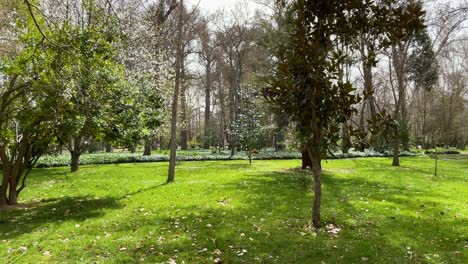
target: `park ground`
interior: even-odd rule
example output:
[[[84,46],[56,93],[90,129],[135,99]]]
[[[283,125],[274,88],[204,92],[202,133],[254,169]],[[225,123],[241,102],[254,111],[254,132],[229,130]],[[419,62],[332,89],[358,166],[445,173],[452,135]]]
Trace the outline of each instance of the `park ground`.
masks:
[[[246,161],[206,161],[180,162],[177,168],[176,183],[166,185],[167,163],[121,164],[81,166],[79,173],[71,174],[68,167],[41,169],[34,169],[20,198],[21,207],[0,211],[0,262],[6,263],[297,263],[468,263],[468,155],[440,156],[438,176],[434,176],[434,160],[427,157],[402,157],[401,167],[391,167],[391,158],[367,158],[324,161],[322,218],[326,227],[316,232],[310,228],[313,178],[307,173],[299,169],[300,160],[254,161],[251,165]]]

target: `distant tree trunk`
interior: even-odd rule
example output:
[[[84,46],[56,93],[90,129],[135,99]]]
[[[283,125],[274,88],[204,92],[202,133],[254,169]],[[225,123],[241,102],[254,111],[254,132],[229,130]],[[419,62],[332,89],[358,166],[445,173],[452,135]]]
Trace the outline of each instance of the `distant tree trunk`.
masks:
[[[161,134],[159,137],[159,148],[160,150],[164,150],[165,149],[164,144],[164,138]]]
[[[360,113],[359,122],[359,127],[361,131],[365,131],[365,121],[364,123],[365,119],[365,113],[366,105],[367,101],[363,101],[362,104]]]
[[[344,122],[342,126],[342,150],[343,154],[347,154],[348,153],[351,146],[351,141],[349,133],[348,124],[348,122]]]
[[[151,156],[152,146],[153,141],[152,140],[151,138],[147,138],[146,140],[145,138],[144,149],[143,156]]]
[[[132,154],[136,152],[136,146],[133,144],[132,143],[129,147],[129,150]]]
[[[408,119],[406,101],[407,100],[405,78],[405,65],[407,56],[408,48],[409,43],[400,43],[392,46],[392,54],[393,64],[395,71],[397,83],[398,97],[397,105],[398,111],[396,111],[396,116],[398,116],[399,126],[398,128],[399,132],[399,137],[401,137],[401,141],[404,150],[409,150],[409,141],[408,124],[407,117]],[[398,142],[400,143],[400,139]]]
[[[399,158],[399,154],[400,142],[401,133],[407,133],[407,131],[399,131],[402,129],[407,129],[406,124],[406,88],[404,82],[404,57],[405,59],[404,49],[401,43],[397,45],[392,45],[392,60],[395,71],[397,83],[398,98],[396,99],[395,106],[394,117],[398,122],[398,126],[394,128],[393,153],[393,159],[392,166],[400,166]]]
[[[184,64],[182,60],[181,64],[181,68],[180,95],[180,103],[181,108],[180,117],[182,122],[180,139],[181,141],[180,145],[182,150],[187,150],[188,148],[188,130],[187,132],[188,126],[187,114],[186,99],[186,86],[184,82],[185,74]]]
[[[176,161],[177,139],[177,118],[178,98],[181,79],[181,75],[183,55],[182,39],[183,15],[184,1],[180,0],[179,11],[177,35],[177,46],[176,61],[175,82],[173,98],[172,107],[171,132],[170,149],[169,167],[167,182],[169,183],[175,181],[175,165]]]
[[[372,72],[373,62],[373,58],[375,58],[375,52],[369,49],[370,48],[364,36],[361,40],[361,49],[362,63],[364,79],[364,89],[366,96],[366,101],[369,107],[369,111],[371,116],[375,116],[376,112],[375,102],[373,94],[374,90],[373,89],[373,77]]]
[[[225,148],[226,134],[226,113],[225,106],[226,108],[224,97],[224,93],[223,89],[221,85],[221,81],[219,81],[218,91],[220,107],[220,111],[219,136],[219,143],[220,147]]]
[[[209,59],[206,64],[205,72],[206,72],[205,80],[206,84],[205,89],[205,105],[204,126],[204,139],[203,148],[205,149],[209,149],[210,145],[211,135],[211,126],[210,122],[211,108],[210,110],[211,104],[211,83],[212,85],[211,78],[211,63]]]
[[[399,157],[399,153],[400,137],[399,133],[398,128],[394,128],[393,149],[393,157],[392,166],[400,166]]]
[[[462,138],[459,143],[458,149],[459,148],[461,150],[465,150],[466,148],[466,139]]]
[[[229,117],[230,125],[231,127],[229,129],[230,131],[228,139],[229,139],[229,148],[231,152],[231,157],[235,155],[236,147],[235,141],[234,139],[235,135],[233,134],[237,133],[231,128],[235,125],[236,119],[236,104],[235,99],[236,87],[234,82],[234,78],[232,75],[235,73],[231,73],[231,77],[229,93],[229,105],[230,103],[229,112]],[[233,66],[230,67],[233,68]]]
[[[107,153],[111,153],[112,151],[112,145],[110,143],[106,143],[105,148],[105,152]]]

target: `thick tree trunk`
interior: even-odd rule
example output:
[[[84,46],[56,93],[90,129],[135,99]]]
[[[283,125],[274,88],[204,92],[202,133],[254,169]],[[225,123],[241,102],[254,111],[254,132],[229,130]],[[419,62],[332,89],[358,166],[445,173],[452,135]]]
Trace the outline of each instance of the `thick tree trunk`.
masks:
[[[2,182],[0,190],[0,207],[3,207],[8,205],[7,197],[7,193],[10,175],[11,173],[11,165],[6,153],[6,150],[2,147],[0,145],[0,160],[2,164]]]
[[[79,149],[71,152],[71,172],[77,172],[79,169],[80,154]]]
[[[2,170],[2,177],[3,175],[2,182],[0,196],[0,207],[3,207],[8,205],[7,196],[8,187],[9,183],[10,173],[11,169],[10,168],[9,162],[6,162],[2,160],[3,169]]]
[[[9,184],[9,197],[8,201],[10,206],[13,206],[18,205],[17,192],[17,188],[16,177],[10,177]],[[17,176],[19,176],[18,174]]]
[[[167,182],[169,183],[175,181],[175,172],[177,144],[177,114],[179,90],[180,86],[183,55],[182,38],[183,16],[184,1],[180,0],[178,21],[177,40],[176,68],[175,84],[173,97],[172,108],[171,130],[170,149],[169,167],[168,174]]]
[[[150,139],[145,139],[144,148],[143,156],[151,156],[152,144],[152,140]]]
[[[69,139],[68,148],[70,152],[71,156],[71,173],[75,172],[79,170],[79,163],[80,157],[82,153],[86,148],[86,144],[82,145],[81,140],[82,142],[83,138],[79,136],[75,136],[77,137],[70,137]]]

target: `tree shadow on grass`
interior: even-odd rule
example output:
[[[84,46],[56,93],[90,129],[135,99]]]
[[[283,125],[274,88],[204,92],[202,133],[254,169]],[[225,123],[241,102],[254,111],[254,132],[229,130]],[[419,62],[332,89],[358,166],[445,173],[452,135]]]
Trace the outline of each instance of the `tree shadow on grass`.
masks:
[[[398,185],[381,182],[371,182],[364,179],[336,177],[331,174],[323,174],[324,189],[323,216],[325,223],[336,222],[342,229],[341,238],[333,238],[326,235],[317,240],[316,238],[303,239],[299,234],[305,231],[304,226],[310,218],[310,206],[313,198],[303,186],[304,181],[300,179],[301,172],[279,172],[268,174],[260,174],[249,179],[248,184],[243,186],[257,195],[245,196],[245,206],[238,212],[230,212],[227,219],[235,219],[235,223],[245,221],[255,224],[255,219],[245,219],[245,215],[254,215],[267,216],[270,211],[282,217],[281,221],[270,222],[270,227],[265,227],[271,234],[261,242],[269,244],[274,248],[281,248],[288,244],[296,244],[300,248],[307,248],[312,252],[303,252],[299,250],[294,253],[298,260],[302,259],[305,261],[311,258],[319,262],[321,258],[337,261],[350,262],[360,261],[358,253],[363,252],[363,256],[376,262],[401,261],[422,261],[428,258],[448,259],[463,262],[455,254],[462,251],[467,238],[461,231],[466,224],[466,219],[458,217],[456,212],[445,212],[446,203],[437,202],[446,198],[442,195],[437,195],[422,187],[409,189],[404,184]],[[224,235],[225,244],[243,241],[235,238],[242,230],[227,230],[219,232]],[[379,202],[385,200],[391,210],[379,209]],[[222,216],[210,209],[204,216],[213,215],[214,220]],[[335,244],[344,251],[334,250],[331,244]],[[197,230],[204,228],[202,224],[195,223]],[[366,207],[366,201],[374,207]],[[263,252],[265,256],[274,252]],[[309,177],[306,171],[302,176]],[[290,202],[284,207],[284,201]],[[236,255],[231,254],[235,261]],[[300,207],[300,211],[293,210]],[[281,254],[288,255],[288,251]]]
[[[138,240],[118,241],[128,250],[122,251],[116,246],[109,250],[106,244],[98,245],[113,254],[113,261],[121,263],[136,263],[143,259],[148,263],[166,262],[170,258],[177,259],[177,263],[212,263],[217,256],[225,263],[327,263],[361,263],[364,257],[369,263],[399,263],[424,262],[428,256],[438,262],[463,263],[463,256],[454,255],[454,251],[463,251],[463,243],[467,243],[466,236],[461,232],[466,220],[453,217],[451,213],[441,215],[438,211],[443,205],[439,201],[444,198],[421,188],[410,190],[403,184],[391,184],[352,177],[338,177],[331,173],[324,173],[323,219],[325,223],[335,222],[341,230],[336,237],[323,230],[316,234],[306,227],[310,219],[313,195],[310,191],[310,173],[294,170],[268,173],[253,172],[239,182],[231,181],[222,185],[213,186],[220,193],[230,194],[233,189],[242,193],[226,199],[239,199],[241,206],[219,203],[215,199],[209,204],[199,204],[192,206],[165,207],[161,208],[157,205],[140,212],[122,213],[127,218],[118,220],[126,224],[113,225],[113,232],[123,236],[142,230],[138,235]],[[75,197],[62,204],[61,200],[47,201],[51,205],[38,211],[42,222],[46,222],[47,212],[61,204],[62,211],[80,197]],[[405,214],[376,207],[365,207],[366,201],[377,206],[382,199],[399,207]],[[84,217],[100,217],[98,204],[93,204],[93,198],[81,197],[95,209],[85,213]],[[121,205],[111,198],[106,208],[119,209]],[[419,200],[424,201],[424,211],[419,214],[408,212],[422,209]],[[78,255],[80,249],[74,248],[63,254]],[[153,186],[135,192],[135,194],[159,187]],[[36,224],[30,231],[42,225]],[[84,218],[71,218],[79,221]],[[55,222],[59,217],[52,217]],[[90,262],[95,255],[90,255]]]
[[[37,201],[14,208],[15,207],[4,209],[0,212],[0,240],[7,239],[12,239],[23,234],[29,233],[46,225],[52,223],[61,224],[73,221],[78,222],[84,221],[87,219],[100,217],[104,215],[106,210],[112,210],[122,208],[122,206],[115,197],[109,197],[97,198],[86,196],[68,196],[70,197],[56,198]]]
[[[242,206],[233,207],[229,204],[216,204],[178,207],[170,212],[135,215],[125,221],[127,225],[118,227],[115,232],[126,233],[136,228],[154,227],[154,234],[142,237],[137,246],[133,245],[124,245],[132,249],[118,261],[134,262],[142,258],[150,262],[166,261],[171,258],[188,263],[209,263],[218,257],[225,263],[284,263],[288,261],[294,263],[317,263],[324,262],[355,263],[368,260],[372,263],[401,263],[426,261],[429,256],[439,262],[462,263],[463,257],[453,252],[463,252],[463,242],[467,238],[461,231],[466,219],[458,218],[449,213],[441,215],[438,210],[444,206],[438,201],[444,197],[426,193],[424,189],[409,190],[403,185],[386,184],[385,182],[371,182],[361,178],[350,178],[337,177],[329,173],[323,175],[324,188],[323,219],[325,224],[335,223],[341,230],[336,237],[322,230],[317,235],[308,228],[311,214],[310,210],[313,197],[305,180],[300,178],[311,176],[306,172],[294,170],[268,173],[254,173],[240,182],[230,182],[216,187],[220,193],[236,190],[245,192],[234,199],[242,199]],[[382,199],[399,208],[401,213],[386,210],[377,206]],[[411,212],[421,211],[421,200],[425,205],[424,209],[419,215]],[[378,207],[364,207],[366,201]]]

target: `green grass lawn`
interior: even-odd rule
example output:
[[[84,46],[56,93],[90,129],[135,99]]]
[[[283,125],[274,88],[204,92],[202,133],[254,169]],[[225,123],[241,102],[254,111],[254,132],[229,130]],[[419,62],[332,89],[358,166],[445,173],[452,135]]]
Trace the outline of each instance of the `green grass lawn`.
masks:
[[[77,174],[69,174],[69,168],[35,169],[31,175],[26,189],[20,198],[24,208],[0,210],[0,263],[168,263],[171,259],[178,263],[214,263],[217,258],[226,263],[468,263],[468,160],[466,155],[455,159],[449,159],[443,155],[439,161],[439,177],[433,177],[433,160],[426,157],[402,158],[402,167],[392,167],[390,158],[372,158],[333,160],[323,163],[324,173],[323,177],[324,187],[322,214],[325,222],[339,228],[328,231],[324,229],[316,233],[308,227],[312,205],[311,177],[298,169],[300,160],[255,161],[251,166],[245,161],[221,161],[181,162],[177,168],[176,183],[165,185],[168,163],[127,164],[82,166]]]

